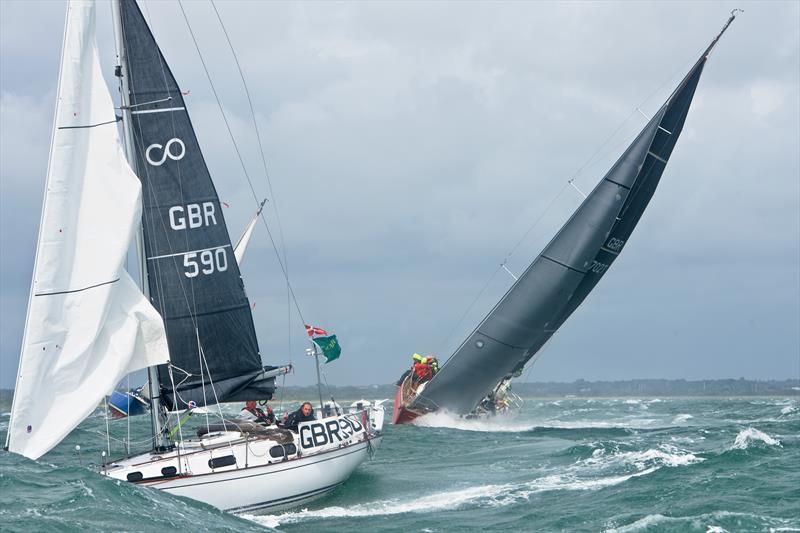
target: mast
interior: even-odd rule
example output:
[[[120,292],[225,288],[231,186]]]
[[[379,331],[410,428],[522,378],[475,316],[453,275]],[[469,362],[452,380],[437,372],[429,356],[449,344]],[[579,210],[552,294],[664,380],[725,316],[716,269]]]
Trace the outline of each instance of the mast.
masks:
[[[112,14],[114,22],[118,65],[116,65],[115,75],[119,78],[123,132],[123,144],[126,156],[131,167],[136,171],[136,164],[135,151],[131,123],[130,96],[128,82],[128,73],[127,58],[120,6],[121,0],[113,0],[112,5]],[[172,447],[164,430],[161,411],[160,383],[157,366],[151,366],[147,368],[150,405],[151,423],[155,451],[164,451]],[[149,301],[150,294],[146,256],[144,250],[144,233],[143,226],[140,222],[136,237],[136,246],[140,277],[139,282],[140,288]]]

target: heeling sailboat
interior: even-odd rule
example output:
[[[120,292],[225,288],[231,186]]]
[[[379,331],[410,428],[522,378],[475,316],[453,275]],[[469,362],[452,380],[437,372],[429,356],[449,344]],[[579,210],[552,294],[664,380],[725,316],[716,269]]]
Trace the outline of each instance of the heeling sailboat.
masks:
[[[653,195],[682,130],[699,80],[709,54],[736,16],[732,11],[730,18],[667,100],[557,234],[435,375],[428,381],[418,380],[412,372],[398,384],[392,423],[407,423],[422,414],[442,410],[459,415],[479,414],[487,404],[490,411],[497,407],[494,399],[504,393],[511,379],[520,375],[525,366],[585,299],[621,252]]]
[[[33,281],[7,443],[8,450],[36,459],[51,449],[84,419],[127,372],[147,367],[154,449],[105,464],[102,471],[107,476],[203,501],[224,510],[261,511],[297,505],[324,494],[343,483],[380,443],[384,408],[363,402],[345,414],[337,413],[301,423],[297,432],[227,421],[204,428],[195,440],[185,439],[180,423],[169,428],[165,412],[231,401],[272,398],[275,377],[290,368],[262,366],[251,311],[215,188],[206,166],[178,86],[134,0],[112,1],[117,40],[126,159],[121,148],[113,102],[102,77],[95,39],[95,6],[92,0],[72,0],[68,5],[54,130]],[[125,257],[140,221],[141,291],[123,269]]]

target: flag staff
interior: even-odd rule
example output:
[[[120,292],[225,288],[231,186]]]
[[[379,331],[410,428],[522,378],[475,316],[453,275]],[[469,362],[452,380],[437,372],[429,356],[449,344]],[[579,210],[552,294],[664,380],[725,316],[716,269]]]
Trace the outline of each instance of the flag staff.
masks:
[[[320,349],[318,345],[312,340],[311,341],[312,345],[314,349],[314,354],[316,366],[317,382],[319,399],[320,403],[320,412],[322,417],[324,417],[324,412],[322,394],[321,389],[320,366],[319,357],[320,353]]]

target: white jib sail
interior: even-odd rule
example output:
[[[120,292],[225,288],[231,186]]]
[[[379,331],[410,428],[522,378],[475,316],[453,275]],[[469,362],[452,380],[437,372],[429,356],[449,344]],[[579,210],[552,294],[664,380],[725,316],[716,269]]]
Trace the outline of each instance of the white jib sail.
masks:
[[[95,13],[92,1],[72,1],[68,8],[52,143],[34,273],[7,443],[10,451],[35,459],[50,450],[96,408],[101,400],[127,372],[168,361],[166,337],[162,319],[123,268],[126,255],[141,214],[140,183],[122,154],[112,99],[102,77],[95,40]]]
[[[261,211],[260,209],[250,221],[242,235],[239,239],[234,247],[234,254],[238,265],[241,266],[250,240],[256,224],[260,215]]]

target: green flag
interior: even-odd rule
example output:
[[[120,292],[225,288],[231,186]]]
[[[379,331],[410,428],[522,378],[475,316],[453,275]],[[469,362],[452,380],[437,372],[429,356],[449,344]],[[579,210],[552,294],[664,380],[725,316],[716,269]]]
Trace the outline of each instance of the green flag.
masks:
[[[341,347],[338,342],[336,335],[331,335],[329,336],[313,338],[313,342],[317,344],[322,351],[327,363],[331,362],[339,357],[341,353]]]

